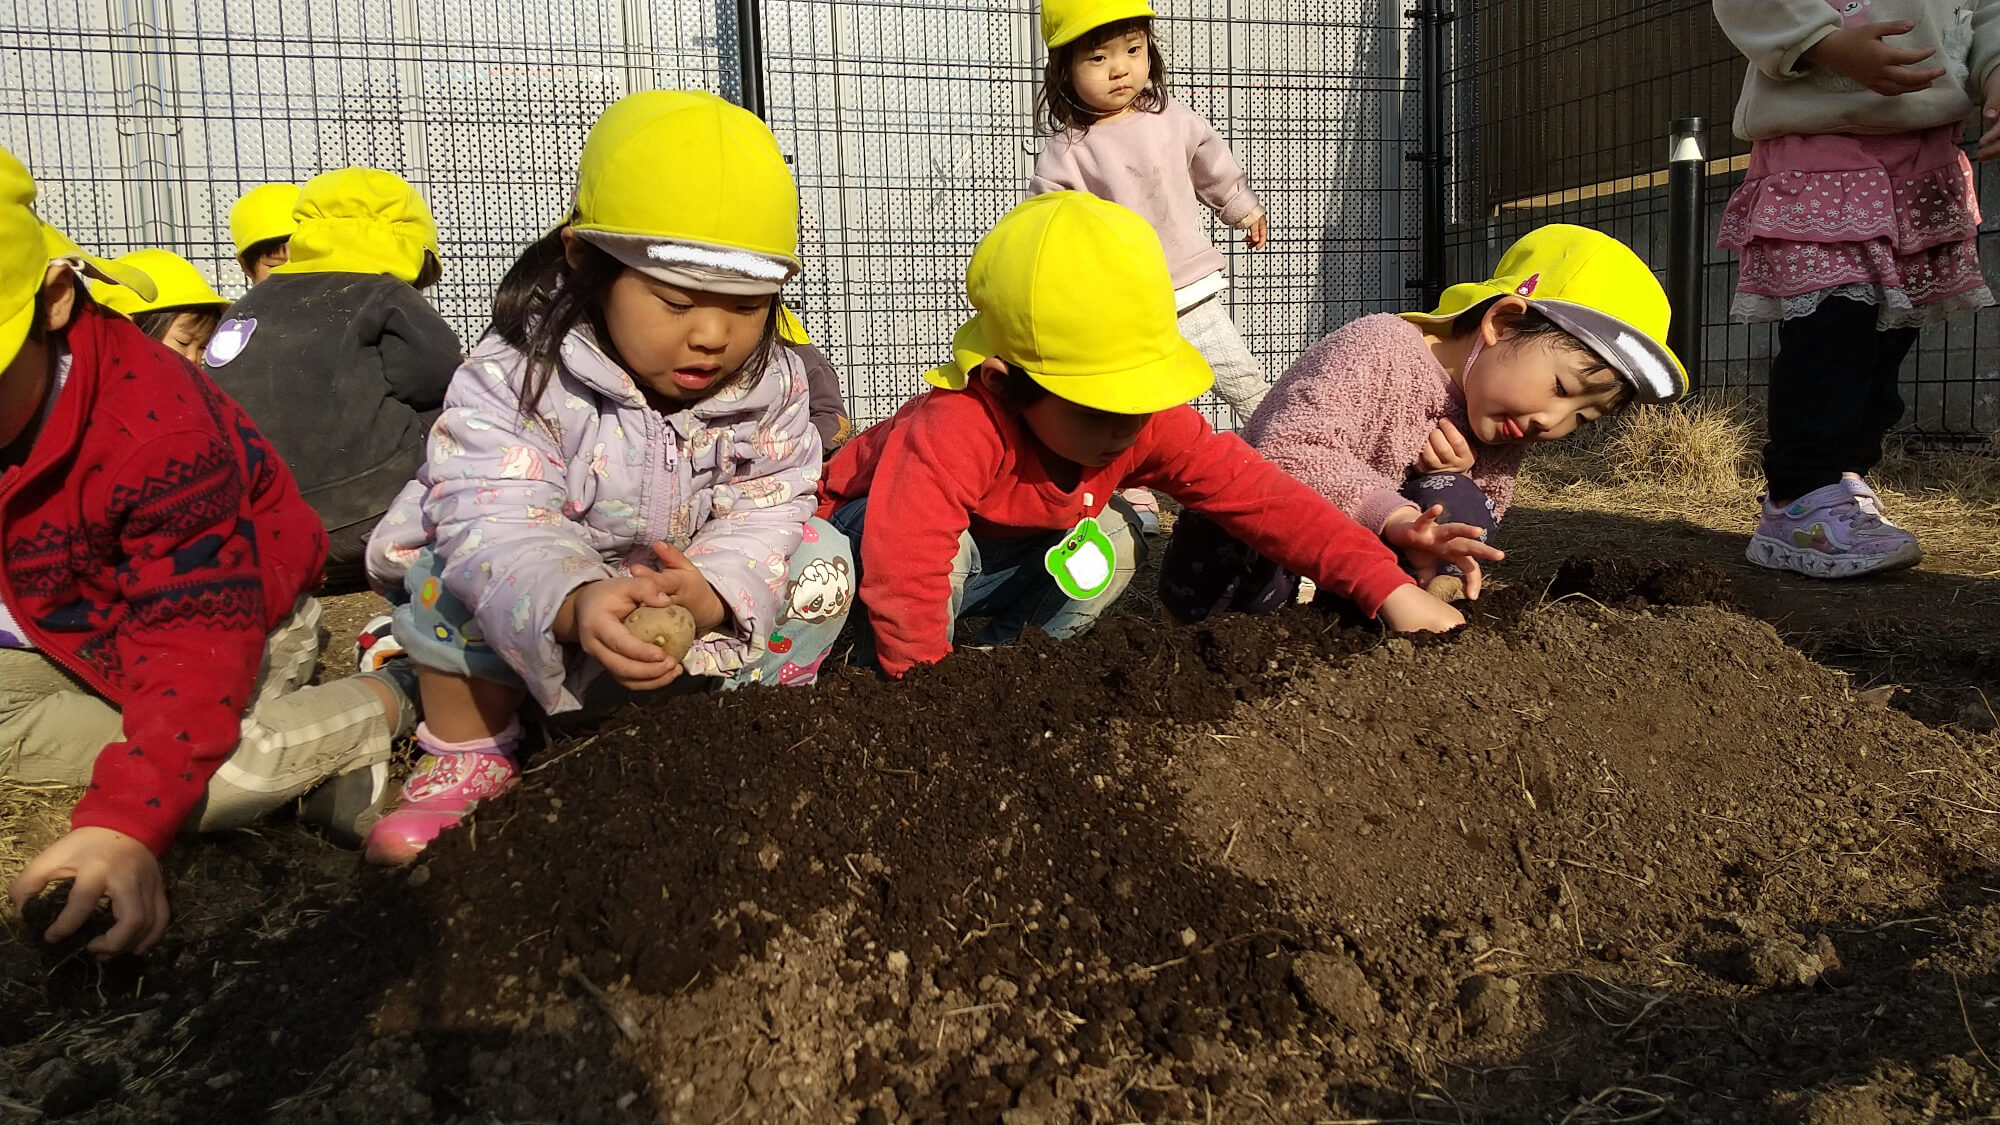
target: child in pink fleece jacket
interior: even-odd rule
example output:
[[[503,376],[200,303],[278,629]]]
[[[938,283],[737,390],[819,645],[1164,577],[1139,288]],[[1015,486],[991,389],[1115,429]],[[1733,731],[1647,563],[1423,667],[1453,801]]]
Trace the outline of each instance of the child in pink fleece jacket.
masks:
[[[1243,434],[1252,446],[1383,537],[1420,581],[1442,597],[1478,596],[1481,561],[1503,558],[1486,540],[1507,508],[1520,458],[1528,443],[1556,440],[1633,402],[1668,402],[1685,392],[1686,374],[1663,342],[1669,311],[1664,293],[1645,263],[1616,239],[1584,228],[1555,224],[1528,233],[1504,255],[1494,279],[1452,287],[1433,313],[1367,316],[1334,332],[1306,352],[1277,383]],[[1293,597],[1298,582],[1191,512],[1180,519],[1162,565],[1161,601],[1173,617],[1192,622],[1226,609],[1264,612]]]

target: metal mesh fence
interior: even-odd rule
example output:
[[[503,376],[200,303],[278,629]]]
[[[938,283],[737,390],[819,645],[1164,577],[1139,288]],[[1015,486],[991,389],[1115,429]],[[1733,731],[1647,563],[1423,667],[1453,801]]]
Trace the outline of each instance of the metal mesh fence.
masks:
[[[521,248],[562,213],[584,134],[602,107],[632,88],[697,87],[734,92],[734,6],[727,0],[355,0],[334,5],[279,0],[0,0],[0,138],[39,178],[43,216],[102,254],[158,244],[185,254],[232,294],[242,291],[227,231],[227,208],[244,189],[356,163],[397,170],[428,196],[441,228],[447,275],[432,295],[468,342],[484,327],[492,291]],[[1024,0],[763,0],[767,116],[794,165],[806,213],[804,278],[790,296],[844,376],[857,420],[880,419],[912,392],[966,313],[962,271],[975,240],[1022,195],[1038,146],[1029,119],[1041,53],[1033,4]],[[1177,94],[1229,138],[1271,214],[1273,244],[1251,254],[1225,228],[1235,316],[1272,378],[1319,334],[1363,312],[1402,307],[1404,263],[1416,244],[1414,197],[1403,185],[1402,154],[1416,114],[1401,7],[1392,0],[1190,0],[1173,4],[1160,25]]]
[[[1708,121],[1706,292],[1702,316],[1706,387],[1724,394],[1762,393],[1777,336],[1772,326],[1731,324],[1728,314],[1736,280],[1735,255],[1712,246],[1723,206],[1742,178],[1748,150],[1728,129],[1747,63],[1716,25],[1704,0],[1627,5],[1584,0],[1458,0],[1455,58],[1447,75],[1451,114],[1451,225],[1446,237],[1451,278],[1484,277],[1513,239],[1544,222],[1570,222],[1597,228],[1623,239],[1657,268],[1667,262],[1667,131],[1673,119],[1698,116]],[[1907,431],[1929,438],[1980,440],[2000,429],[2000,314],[1990,310],[1923,332],[1903,371]],[[1982,211],[1992,217],[2000,190],[1995,168],[1980,166]],[[2000,227],[1982,225],[1981,250],[1990,264],[2000,252]]]
[[[1021,198],[1041,144],[1030,127],[1042,56],[1034,5],[1020,0],[952,0],[948,2],[777,0],[764,7],[768,115],[783,147],[794,154],[806,214],[806,272],[798,298],[807,326],[844,372],[857,420],[880,419],[918,388],[920,371],[944,359],[952,332],[969,311],[962,288],[965,264],[978,237]],[[1189,0],[1168,5],[1159,26],[1175,94],[1228,138],[1272,216],[1273,243],[1253,254],[1225,227],[1211,233],[1229,255],[1233,314],[1272,379],[1318,335],[1363,312],[1400,307],[1403,261],[1415,246],[1414,196],[1401,183],[1403,135],[1414,128],[1416,103],[1404,76],[1402,19],[1398,5],[1367,0]],[[1210,417],[1226,425],[1228,409],[1204,399]]]

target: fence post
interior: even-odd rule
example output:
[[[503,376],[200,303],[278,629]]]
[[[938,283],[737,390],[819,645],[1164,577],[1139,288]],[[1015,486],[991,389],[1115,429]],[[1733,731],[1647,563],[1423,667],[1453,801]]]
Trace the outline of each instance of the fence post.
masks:
[[[1445,25],[1456,17],[1444,9],[1442,0],[1417,0],[1416,5],[1404,14],[1419,24],[1422,57],[1420,88],[1421,109],[1420,148],[1404,158],[1422,165],[1420,185],[1420,277],[1407,286],[1421,290],[1421,309],[1434,308],[1446,284],[1445,230],[1446,226],[1445,171],[1448,164],[1445,131],[1445,101],[1447,94],[1444,82],[1446,44]]]
[[[1700,390],[1705,306],[1705,263],[1708,239],[1705,204],[1706,161],[1703,146],[1705,123],[1699,116],[1674,120],[1670,126],[1667,291],[1672,312],[1666,343],[1687,369],[1690,392]]]
[[[764,92],[759,0],[735,0],[738,59],[738,84],[741,106],[762,118],[766,115]]]

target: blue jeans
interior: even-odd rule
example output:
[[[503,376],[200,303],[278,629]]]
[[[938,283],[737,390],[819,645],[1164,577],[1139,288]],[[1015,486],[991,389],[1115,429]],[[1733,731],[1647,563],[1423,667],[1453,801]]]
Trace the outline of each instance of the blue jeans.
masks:
[[[952,562],[950,616],[954,642],[960,617],[984,616],[990,619],[973,643],[979,647],[1011,642],[1030,624],[1059,639],[1081,635],[1121,596],[1148,551],[1137,515],[1124,501],[1115,498],[1097,518],[1114,550],[1115,563],[1110,586],[1097,597],[1084,602],[1068,598],[1045,568],[1045,554],[1068,534],[1068,528],[1020,537],[976,536],[969,530],[961,535],[958,551]],[[868,497],[847,502],[833,513],[830,522],[852,542],[857,594],[861,588],[861,563]],[[876,663],[873,629],[863,629],[851,660],[870,666]]]

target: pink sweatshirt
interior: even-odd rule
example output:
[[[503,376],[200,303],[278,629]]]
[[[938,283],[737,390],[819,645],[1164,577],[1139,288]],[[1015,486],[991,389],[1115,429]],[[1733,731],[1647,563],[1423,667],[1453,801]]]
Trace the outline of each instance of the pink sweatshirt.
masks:
[[[1262,210],[1248,186],[1246,173],[1211,124],[1170,97],[1160,113],[1138,112],[1080,133],[1072,129],[1051,137],[1036,164],[1028,195],[1064,190],[1085,191],[1126,207],[1146,218],[1160,235],[1176,290],[1224,268],[1224,257],[1208,239],[1198,202],[1212,209],[1227,226],[1246,228]]]
[[[1476,457],[1471,477],[1493,503],[1496,520],[1505,514],[1523,447],[1485,445],[1470,436],[1463,393],[1431,352],[1419,327],[1392,314],[1363,316],[1322,339],[1299,358],[1273,386],[1242,435],[1256,450],[1349,513],[1359,524],[1379,533],[1389,516],[1401,508],[1416,506],[1399,493],[1437,421],[1448,418],[1467,438]]]

